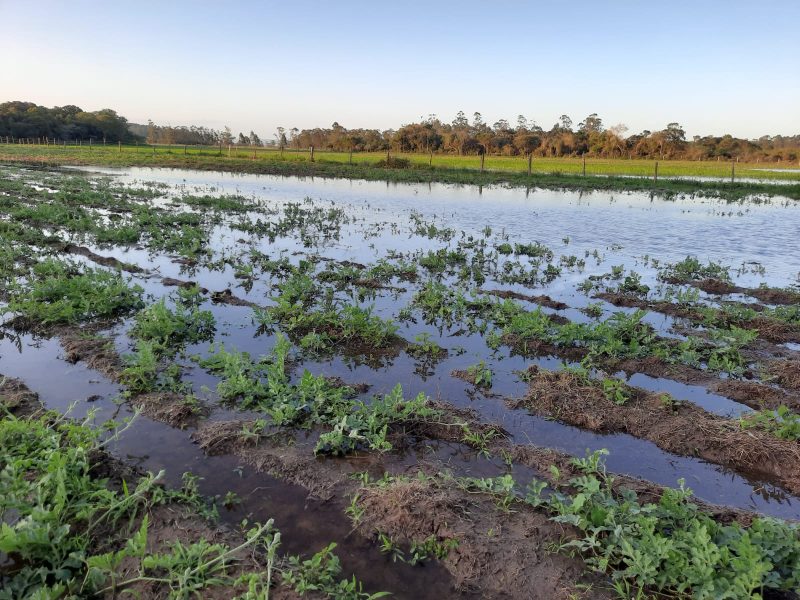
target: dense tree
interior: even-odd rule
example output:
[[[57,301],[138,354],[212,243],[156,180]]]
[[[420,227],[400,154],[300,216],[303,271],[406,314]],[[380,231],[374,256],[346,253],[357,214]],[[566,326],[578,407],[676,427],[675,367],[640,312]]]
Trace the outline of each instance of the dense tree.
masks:
[[[88,112],[76,106],[71,105],[60,107],[47,108],[33,103],[15,101],[0,104],[0,136],[9,136],[15,138],[87,139],[104,140],[112,142],[133,140],[135,136],[129,131],[127,120],[110,109]]]

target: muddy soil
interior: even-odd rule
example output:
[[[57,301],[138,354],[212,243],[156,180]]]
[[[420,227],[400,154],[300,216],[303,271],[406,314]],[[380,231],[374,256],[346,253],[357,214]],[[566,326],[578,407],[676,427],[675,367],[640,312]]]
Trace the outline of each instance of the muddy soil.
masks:
[[[557,546],[576,534],[569,528],[550,521],[547,516],[524,507],[507,513],[499,510],[494,501],[485,495],[469,493],[450,485],[414,479],[409,481],[396,481],[384,486],[361,488],[357,503],[364,512],[357,529],[365,535],[375,535],[380,532],[403,544],[420,543],[432,537],[442,545],[452,539],[456,544],[442,561],[454,578],[458,589],[475,591],[485,598],[529,598],[534,599],[613,598],[605,581],[585,574],[583,560],[552,552]]]
[[[626,294],[617,292],[602,292],[595,295],[596,298],[604,300],[616,306],[623,307],[633,307],[656,312],[679,318],[687,319],[695,323],[702,323],[704,319],[702,315],[690,308],[681,306],[668,302],[652,302]],[[760,338],[772,343],[779,344],[790,342],[800,342],[800,326],[764,316],[758,316],[752,319],[735,325],[745,329],[757,331]]]
[[[72,244],[65,244],[60,248],[63,252],[84,257],[99,265],[113,268],[131,273],[143,273],[144,269],[136,265],[125,263],[113,257],[102,256],[85,247]]]
[[[800,359],[787,359],[785,360],[777,360],[768,364],[766,370],[767,374],[774,379],[776,383],[785,388],[795,391],[800,392]]]
[[[706,280],[686,282],[687,284],[698,288],[707,293],[717,295],[724,295],[736,293],[744,294],[758,299],[767,304],[780,305],[790,305],[800,303],[800,292],[784,289],[764,287],[752,288],[742,287],[717,279],[704,279]]]
[[[546,295],[529,295],[509,290],[488,290],[478,289],[476,293],[491,295],[503,299],[509,298],[514,299],[521,300],[537,304],[544,307],[556,310],[563,310],[569,307],[567,304],[553,299]]]
[[[679,455],[697,457],[766,479],[775,481],[797,494],[800,490],[800,475],[796,468],[800,455],[800,446],[795,441],[779,439],[766,432],[754,429],[743,430],[736,421],[711,414],[694,405],[685,403],[664,403],[662,394],[654,394],[638,388],[627,387],[626,391],[630,396],[622,406],[611,400],[597,384],[589,383],[572,373],[546,371],[533,366],[528,371],[529,391],[523,399],[509,400],[513,408],[524,407],[538,415],[554,419],[589,430],[606,433],[625,433],[651,441],[664,450]]]
[[[21,380],[4,376],[0,373],[0,408],[9,412],[17,418],[27,417],[43,410],[37,394],[31,391]]]

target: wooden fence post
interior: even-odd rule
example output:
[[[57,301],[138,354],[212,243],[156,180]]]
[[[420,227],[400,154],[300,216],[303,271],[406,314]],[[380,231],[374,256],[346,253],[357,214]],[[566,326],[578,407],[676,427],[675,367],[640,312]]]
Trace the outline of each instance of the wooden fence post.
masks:
[[[187,145],[184,145],[184,155],[187,155]]]
[[[349,152],[349,164],[352,165],[353,152],[352,149]]]
[[[482,173],[484,172],[485,152],[484,150],[482,153],[481,151],[480,168],[480,172]]]
[[[228,158],[231,158],[231,144],[229,144],[228,147]]]
[[[390,148],[387,148],[386,159],[387,165],[387,167],[390,159]]]
[[[735,162],[733,159],[731,162],[731,183],[735,182],[734,181],[735,175]]]
[[[314,145],[310,146],[310,162],[314,162]]]
[[[657,182],[658,176],[658,161],[655,162],[654,177],[654,182]]]
[[[586,177],[586,158],[584,153],[583,157],[582,166],[582,176]]]
[[[433,151],[433,150],[430,151],[429,160],[429,167],[432,167]]]
[[[121,149],[121,141],[118,141],[118,150],[121,155],[122,150]]]
[[[530,176],[532,172],[532,152],[528,152],[527,169],[527,175]]]

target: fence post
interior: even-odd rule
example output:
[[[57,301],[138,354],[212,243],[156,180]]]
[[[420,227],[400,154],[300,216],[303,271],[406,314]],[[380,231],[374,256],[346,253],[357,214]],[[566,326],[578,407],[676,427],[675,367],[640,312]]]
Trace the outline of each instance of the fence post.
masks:
[[[480,172],[483,173],[484,171],[485,151],[484,151],[482,152],[481,153],[480,168]]]
[[[188,146],[184,145],[184,155],[187,155],[187,147]]]
[[[734,181],[735,175],[735,162],[733,159],[731,162],[731,183],[735,182]]]
[[[387,167],[390,159],[390,148],[387,148],[386,159],[387,165]]]
[[[527,175],[530,176],[532,172],[532,151],[528,153],[527,168]]]
[[[314,145],[310,146],[310,162],[314,162]]]
[[[429,160],[429,167],[432,167],[433,151],[433,150],[430,151]]]
[[[153,151],[153,156],[155,156],[156,152],[156,148],[155,143],[152,147]]]
[[[658,161],[655,162],[654,178],[654,182],[657,182],[658,176]]]
[[[353,152],[352,149],[349,152],[349,164],[352,165]]]
[[[229,144],[228,147],[228,158],[231,158],[231,144]]]
[[[585,153],[582,158],[583,158],[582,165],[582,176],[586,177],[586,160]]]
[[[121,149],[121,141],[122,140],[118,141],[118,151],[121,155],[122,150]],[[105,139],[104,141],[104,147],[105,145]]]

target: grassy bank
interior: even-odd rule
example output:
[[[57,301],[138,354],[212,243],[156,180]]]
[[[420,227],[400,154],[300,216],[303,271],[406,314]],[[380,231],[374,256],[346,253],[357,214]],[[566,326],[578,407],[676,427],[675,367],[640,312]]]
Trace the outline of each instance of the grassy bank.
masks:
[[[531,176],[527,174],[527,163],[520,157],[488,157],[481,173],[478,157],[433,156],[431,166],[427,155],[401,155],[409,162],[405,168],[388,168],[377,165],[386,154],[368,153],[353,154],[351,165],[348,153],[316,152],[313,163],[308,152],[286,152],[282,155],[274,150],[223,149],[201,148],[130,146],[68,146],[0,145],[0,162],[46,165],[77,165],[119,167],[161,167],[291,176],[309,176],[419,183],[433,182],[481,185],[506,185],[514,187],[583,190],[643,191],[665,196],[680,194],[701,194],[734,200],[753,195],[778,195],[800,200],[800,174],[789,171],[775,172],[755,171],[753,165],[736,165],[737,177],[768,177],[778,180],[796,179],[797,183],[762,181],[755,182],[672,179],[667,177],[730,177],[731,164],[683,161],[664,161],[659,164],[659,178],[655,181],[653,161],[587,160],[586,175],[582,175],[583,164],[580,159],[534,159]]]

